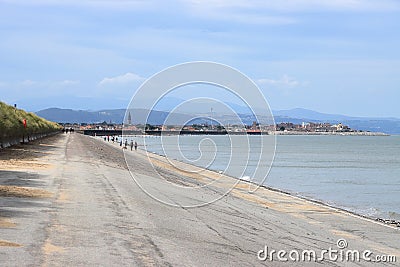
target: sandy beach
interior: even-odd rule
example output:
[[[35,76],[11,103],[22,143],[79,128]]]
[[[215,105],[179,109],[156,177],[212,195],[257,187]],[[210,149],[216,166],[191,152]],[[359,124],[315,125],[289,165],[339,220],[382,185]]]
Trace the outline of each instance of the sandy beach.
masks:
[[[35,141],[31,143],[0,150],[0,260],[3,266],[163,266],[332,266],[375,266],[379,256],[396,256],[397,262],[378,262],[379,265],[397,266],[400,259],[400,229],[331,207],[265,188],[260,188],[250,195],[248,183],[241,181],[237,184],[235,179],[187,165],[192,172],[176,171],[163,156],[151,155],[151,161],[154,167],[150,169],[145,151],[124,151],[116,144],[75,133],[54,136]],[[311,250],[318,252],[331,249],[338,250],[370,251],[369,261],[364,259],[357,261],[324,258],[321,262],[315,259],[295,262],[289,258],[289,252]],[[235,186],[226,196],[208,205],[194,208],[176,207],[157,201],[141,190],[130,174],[123,152],[126,157],[133,176],[144,183],[147,188],[162,199],[175,203],[196,203],[211,199]],[[261,260],[266,247],[271,250],[288,252],[280,258]],[[202,188],[194,192],[164,185],[166,181],[172,185]],[[346,241],[346,246],[339,248],[338,240]],[[157,173],[161,173],[164,179],[160,179]]]

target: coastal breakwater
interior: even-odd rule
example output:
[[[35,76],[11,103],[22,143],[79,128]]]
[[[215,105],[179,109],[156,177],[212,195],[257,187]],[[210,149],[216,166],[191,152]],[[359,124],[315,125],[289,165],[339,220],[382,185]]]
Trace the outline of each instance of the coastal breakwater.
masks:
[[[237,132],[219,131],[215,130],[205,131],[192,131],[188,130],[172,131],[147,130],[146,131],[138,130],[121,130],[123,129],[115,130],[107,130],[85,129],[87,130],[77,131],[85,135],[96,136],[119,136],[126,135],[124,136],[141,135],[150,135],[154,136],[169,135],[247,135],[245,134],[254,135],[261,135],[261,131],[253,132]],[[264,135],[269,133],[263,133]]]
[[[13,145],[27,142],[60,132],[62,128],[59,124],[52,122],[46,120],[34,114],[8,105],[0,101],[0,149]]]
[[[158,136],[165,135],[163,136],[172,135],[325,135],[323,136],[330,135],[353,136],[389,136],[388,134],[379,132],[339,132],[316,132],[294,131],[267,131],[263,132],[259,131],[193,131],[189,130],[173,131],[145,130],[147,131],[135,130],[108,130],[86,129],[78,131],[80,133],[91,136],[118,136],[149,135]]]

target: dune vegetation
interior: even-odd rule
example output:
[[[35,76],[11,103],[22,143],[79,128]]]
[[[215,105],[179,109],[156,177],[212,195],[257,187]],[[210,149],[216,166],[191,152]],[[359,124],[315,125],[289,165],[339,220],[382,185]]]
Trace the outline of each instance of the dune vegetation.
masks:
[[[0,146],[5,142],[9,140],[14,140],[19,138],[22,140],[33,138],[61,130],[62,128],[59,124],[46,120],[30,112],[15,108],[0,101]]]

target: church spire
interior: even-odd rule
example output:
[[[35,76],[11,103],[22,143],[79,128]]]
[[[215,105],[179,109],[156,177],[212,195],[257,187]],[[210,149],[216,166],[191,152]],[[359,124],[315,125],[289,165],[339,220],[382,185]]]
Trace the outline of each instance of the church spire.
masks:
[[[131,114],[129,111],[127,119],[128,126],[129,125],[133,124],[132,123]]]

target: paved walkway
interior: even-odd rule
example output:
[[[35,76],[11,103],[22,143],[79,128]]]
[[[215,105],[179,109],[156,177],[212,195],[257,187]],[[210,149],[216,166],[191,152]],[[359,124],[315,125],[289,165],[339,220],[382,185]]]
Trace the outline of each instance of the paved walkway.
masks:
[[[218,201],[200,208],[180,208],[166,205],[151,198],[138,187],[129,173],[121,150],[103,141],[74,133],[60,135],[0,152],[0,185],[7,186],[0,194],[0,266],[170,266],[300,266],[293,261],[279,262],[276,254],[273,262],[261,262],[256,255],[262,249],[292,251],[315,250],[318,257],[321,250],[338,249],[336,241],[344,238],[349,246],[343,250],[371,250],[373,259],[378,254],[397,255],[397,267],[400,260],[400,230],[377,223],[337,210],[266,189],[261,189],[252,194],[247,193],[247,185],[241,183],[227,196]],[[164,186],[164,180],[158,178],[149,167],[144,152],[128,152],[128,162],[134,162],[134,174],[161,198],[176,203],[196,203],[201,199],[212,199],[229,186],[229,178],[222,179],[194,193]],[[186,186],[197,185],[211,181],[214,175],[200,177],[192,174],[184,175],[169,167],[162,157],[153,156],[153,164],[170,183]],[[332,266],[364,266],[370,264],[362,260],[357,262],[330,261],[327,254],[323,265]],[[321,263],[311,261],[301,266],[321,266]],[[31,192],[21,190],[20,186],[32,188]]]

